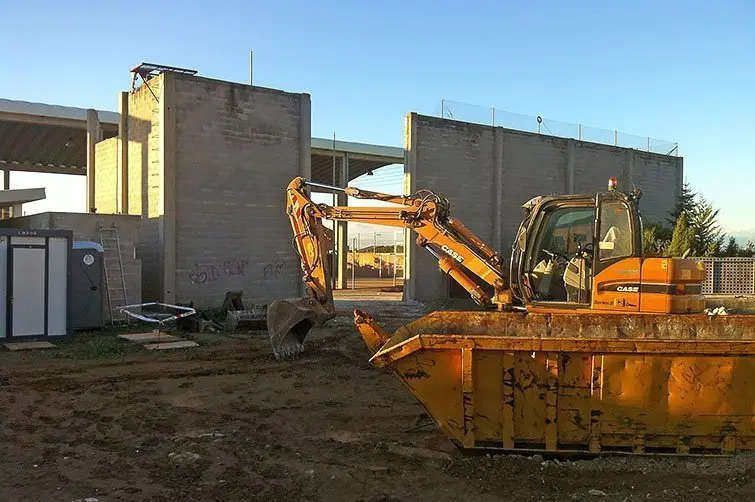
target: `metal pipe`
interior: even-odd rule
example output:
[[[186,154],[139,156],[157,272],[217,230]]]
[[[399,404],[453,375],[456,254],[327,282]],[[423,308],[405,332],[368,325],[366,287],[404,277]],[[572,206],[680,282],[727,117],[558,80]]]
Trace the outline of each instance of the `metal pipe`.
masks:
[[[305,186],[310,186],[333,191],[341,192],[345,193],[346,189],[344,188],[339,187],[305,180],[304,183]]]

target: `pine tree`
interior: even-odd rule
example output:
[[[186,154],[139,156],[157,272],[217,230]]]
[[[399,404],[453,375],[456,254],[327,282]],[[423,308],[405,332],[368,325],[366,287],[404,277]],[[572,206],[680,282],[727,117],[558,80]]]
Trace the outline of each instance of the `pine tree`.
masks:
[[[715,256],[719,254],[724,244],[725,237],[717,220],[719,209],[713,209],[712,204],[708,203],[704,197],[698,197],[692,210],[688,217],[688,224],[694,231],[696,238],[696,244],[694,250],[695,256]]]
[[[656,224],[654,225],[644,225],[643,238],[643,250],[646,255],[651,256],[662,256],[665,250],[668,246],[670,242],[672,234],[672,230],[660,225]]]
[[[695,230],[688,225],[686,216],[683,212],[679,218],[674,229],[671,241],[668,246],[665,253],[666,256],[682,256],[688,251],[694,252],[696,247],[696,239]]]
[[[735,257],[740,255],[740,248],[736,241],[736,239],[732,236],[730,236],[726,247],[723,254],[728,257]]]
[[[682,187],[681,193],[677,198],[674,209],[669,213],[671,217],[668,220],[673,227],[677,224],[679,218],[683,213],[689,219],[696,206],[698,194],[692,191],[688,182],[685,182]]]

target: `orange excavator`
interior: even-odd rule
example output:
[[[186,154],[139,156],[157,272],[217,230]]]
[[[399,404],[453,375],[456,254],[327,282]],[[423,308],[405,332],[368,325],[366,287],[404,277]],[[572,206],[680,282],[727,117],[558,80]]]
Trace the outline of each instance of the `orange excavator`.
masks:
[[[273,351],[277,359],[291,359],[302,352],[308,331],[336,317],[323,219],[376,224],[410,229],[417,234],[417,244],[438,259],[439,268],[467,291],[480,309],[471,311],[436,311],[389,334],[365,312],[354,311],[355,324],[372,355],[371,364],[389,369],[402,380],[450,439],[461,448],[484,448],[646,452],[672,449],[679,454],[698,450],[728,452],[738,449],[755,449],[755,385],[751,385],[755,370],[755,315],[708,316],[705,312],[706,300],[701,291],[706,272],[701,261],[682,257],[645,257],[642,245],[641,192],[621,193],[613,177],[604,193],[537,196],[526,203],[507,267],[502,256],[451,215],[450,200],[426,189],[409,195],[394,195],[314,183],[298,177],[286,188],[286,209],[293,231],[293,242],[301,261],[306,292],[302,298],[277,300],[269,305],[267,320]],[[307,189],[344,193],[353,198],[385,202],[384,206],[333,206],[312,202]],[[710,385],[720,386],[714,393],[705,391]]]
[[[328,259],[329,249],[324,238],[323,219],[367,223],[411,229],[418,234],[417,243],[436,258],[440,269],[461,285],[478,305],[487,310],[508,310],[523,308],[530,312],[675,313],[702,312],[706,305],[701,293],[704,270],[701,262],[683,258],[642,258],[642,225],[637,203],[642,194],[638,190],[626,195],[616,190],[615,178],[609,181],[609,189],[606,193],[575,195],[556,195],[537,197],[524,204],[525,216],[519,228],[508,269],[499,253],[488,246],[461,222],[452,217],[448,200],[428,190],[421,190],[410,196],[391,195],[348,187],[340,188],[295,178],[286,189],[287,212],[294,232],[294,245],[302,260],[306,297],[293,300],[278,300],[268,307],[268,324],[276,357],[293,356],[303,349],[303,340],[311,328],[322,324],[335,316]],[[342,193],[355,198],[386,202],[395,205],[382,207],[338,207],[314,203],[306,192],[307,187]]]

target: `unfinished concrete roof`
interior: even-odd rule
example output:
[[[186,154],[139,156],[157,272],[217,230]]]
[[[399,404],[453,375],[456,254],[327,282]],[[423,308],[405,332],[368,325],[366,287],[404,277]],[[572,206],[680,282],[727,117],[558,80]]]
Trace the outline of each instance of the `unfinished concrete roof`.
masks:
[[[381,145],[352,142],[313,137],[311,144],[311,168],[313,181],[329,184],[333,184],[333,158],[336,157],[336,180],[340,175],[340,168],[343,158],[348,154],[348,179],[352,180],[371,171],[387,165],[404,164],[404,148]]]
[[[30,188],[26,189],[18,189],[0,190],[0,207],[11,207],[15,205],[32,202],[45,199],[46,195],[45,188]]]
[[[0,170],[86,175],[86,131],[87,109],[41,103],[0,99]],[[333,183],[333,156],[337,158],[337,167],[345,156],[349,156],[349,181],[379,167],[394,164],[403,164],[404,148],[381,145],[336,140],[334,149],[333,139],[313,137],[311,141],[312,180],[324,183]],[[97,110],[98,118],[103,127],[104,139],[117,136],[120,114],[116,112]]]
[[[86,175],[86,122],[87,110],[82,108],[0,99],[0,170]],[[117,135],[119,114],[106,111],[98,111],[98,116],[103,126],[104,139]]]
[[[38,117],[41,119],[58,119],[63,121],[78,122],[84,127],[86,126],[87,114],[87,109],[83,108],[57,105],[43,103],[4,99],[0,97],[0,114],[14,114],[27,117]],[[97,110],[99,121],[104,124],[109,124],[118,125],[119,121],[119,113],[110,111]]]

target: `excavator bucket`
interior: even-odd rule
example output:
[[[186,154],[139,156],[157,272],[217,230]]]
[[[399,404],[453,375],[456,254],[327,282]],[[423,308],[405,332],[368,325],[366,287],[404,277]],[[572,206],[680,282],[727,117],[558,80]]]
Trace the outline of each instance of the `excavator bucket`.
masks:
[[[755,450],[755,315],[709,316],[705,314],[673,315],[612,315],[585,313],[435,312],[401,327],[387,341],[367,314],[355,311],[355,322],[372,354],[370,361],[376,367],[385,368],[400,379],[447,436],[461,451],[488,450],[591,454],[614,453],[645,454],[724,454]]]
[[[282,299],[272,302],[267,308],[267,325],[274,354],[277,360],[293,359],[304,351],[304,340],[312,328],[322,324],[336,315],[329,311],[314,299],[310,297],[291,299]]]

